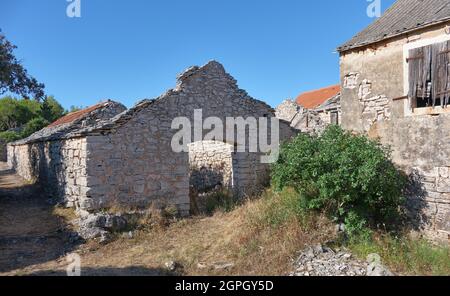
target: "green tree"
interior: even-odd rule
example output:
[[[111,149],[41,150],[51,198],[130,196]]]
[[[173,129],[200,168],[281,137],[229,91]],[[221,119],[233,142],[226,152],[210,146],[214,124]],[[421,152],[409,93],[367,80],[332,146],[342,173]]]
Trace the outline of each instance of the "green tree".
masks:
[[[42,129],[48,125],[49,125],[49,121],[41,117],[36,117],[26,123],[21,133],[21,138],[25,138]]]
[[[32,95],[37,100],[44,98],[44,84],[40,83],[34,78],[30,76],[22,65],[20,61],[18,61],[13,52],[16,46],[10,43],[0,31],[0,94],[3,94],[7,92],[18,94],[27,99]]]
[[[12,129],[19,128],[24,124],[33,118],[37,114],[33,114],[32,107],[30,110],[30,105],[26,103],[21,103],[17,100],[11,97],[6,97],[1,99],[0,100],[0,131],[4,131]]]
[[[45,126],[63,116],[66,112],[60,104],[52,97],[48,97],[41,103],[34,100],[17,99],[10,97],[5,97],[0,99],[0,132],[6,132],[2,138],[8,142],[16,140],[19,138],[27,137],[38,130],[42,129]]]
[[[64,109],[54,98],[53,96],[49,96],[44,99],[44,100],[41,107],[41,116],[49,122],[53,122],[64,115],[66,111]]]
[[[70,107],[68,112],[70,113],[79,111],[85,108],[82,106],[77,106],[73,105],[71,106]]]

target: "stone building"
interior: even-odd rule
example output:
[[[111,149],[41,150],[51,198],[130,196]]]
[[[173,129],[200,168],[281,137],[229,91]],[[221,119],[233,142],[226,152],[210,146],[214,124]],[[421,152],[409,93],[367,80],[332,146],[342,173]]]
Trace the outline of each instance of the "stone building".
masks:
[[[213,61],[201,67],[192,67],[178,76],[176,88],[168,91],[156,99],[143,101],[128,110],[118,103],[108,102],[69,116],[24,140],[13,143],[8,147],[8,162],[20,175],[30,180],[36,180],[48,187],[56,188],[56,195],[70,206],[76,207],[81,216],[88,216],[93,213],[104,212],[112,208],[133,210],[152,206],[176,206],[181,215],[188,215],[190,208],[190,185],[200,192],[219,186],[232,190],[236,197],[251,195],[259,191],[268,181],[269,165],[261,161],[261,157],[267,155],[261,150],[236,151],[235,147],[238,143],[239,131],[232,138],[224,136],[222,140],[203,138],[211,131],[212,126],[206,127],[207,123],[199,122],[197,117],[199,110],[203,120],[212,117],[224,123],[229,118],[242,119],[246,138],[245,147],[249,148],[250,134],[261,135],[262,129],[246,124],[246,118],[266,119],[269,123],[266,139],[270,141],[273,133],[270,118],[275,118],[274,111],[270,106],[249,96],[245,91],[238,88],[236,80],[226,73],[222,65]],[[200,123],[200,141],[184,143],[189,151],[174,151],[173,146],[174,137],[179,131],[179,126],[173,122],[177,117],[194,125],[188,129],[195,137],[195,124]],[[292,136],[293,132],[287,124],[281,123],[279,129],[281,139]]]
[[[448,241],[450,237],[450,131],[450,110],[448,106],[450,91],[450,0],[398,0],[382,17],[339,48],[341,69],[341,89],[342,125],[345,129],[367,134],[371,137],[380,139],[382,143],[391,147],[395,163],[419,181],[417,186],[409,198],[410,208],[427,236],[434,239]]]
[[[125,106],[116,102],[108,101],[77,112],[72,113],[62,118],[27,138],[13,143],[8,144],[7,160],[9,166],[15,170],[17,174],[29,181],[41,183],[45,189],[54,196],[64,200],[68,205],[72,205],[86,194],[88,173],[87,164],[89,158],[87,138],[78,136],[80,131],[117,115],[126,110]]]
[[[295,101],[291,100],[286,100],[276,108],[276,116],[290,123],[291,127],[306,133],[321,133],[328,125],[333,124],[340,125],[341,118],[340,97],[340,86],[338,85],[328,87],[311,91],[300,94]]]

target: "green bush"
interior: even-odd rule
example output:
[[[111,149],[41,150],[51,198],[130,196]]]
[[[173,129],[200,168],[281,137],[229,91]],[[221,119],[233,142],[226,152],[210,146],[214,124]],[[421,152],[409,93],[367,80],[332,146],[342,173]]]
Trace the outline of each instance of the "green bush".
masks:
[[[48,125],[49,125],[49,122],[45,119],[41,117],[37,117],[33,119],[26,123],[23,129],[21,134],[22,138],[25,138],[42,129]]]
[[[22,138],[21,134],[17,132],[13,131],[6,131],[4,132],[0,132],[0,139],[7,143],[13,142],[18,140]]]
[[[406,178],[396,168],[390,160],[390,152],[377,143],[364,136],[353,135],[337,126],[330,126],[321,136],[310,136],[302,133],[292,141],[282,145],[278,162],[273,166],[272,177],[274,187],[278,190],[288,187],[293,187],[302,198],[300,202],[302,209],[324,211],[336,222],[345,223],[348,234],[352,235],[366,231],[370,227],[389,226],[400,216],[399,208],[403,201],[402,191],[406,183]]]

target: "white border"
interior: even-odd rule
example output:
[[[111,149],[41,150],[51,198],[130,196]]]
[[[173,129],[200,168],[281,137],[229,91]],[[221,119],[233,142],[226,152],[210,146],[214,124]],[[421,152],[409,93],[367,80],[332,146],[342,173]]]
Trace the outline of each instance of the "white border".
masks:
[[[433,38],[421,39],[408,43],[403,46],[403,56],[404,74],[403,72],[404,78],[404,94],[408,96],[409,88],[409,71],[408,67],[407,58],[409,58],[409,50],[430,45],[437,43],[445,42],[450,40],[450,35],[444,34]],[[410,107],[409,100],[404,100],[404,116],[410,116],[414,115],[413,111]]]

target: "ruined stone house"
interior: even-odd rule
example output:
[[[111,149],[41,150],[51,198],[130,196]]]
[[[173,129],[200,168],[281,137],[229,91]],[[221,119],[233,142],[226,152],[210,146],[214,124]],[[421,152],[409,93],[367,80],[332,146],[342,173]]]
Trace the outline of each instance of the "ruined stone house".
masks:
[[[335,85],[320,89],[306,92],[299,95],[295,101],[291,100],[286,100],[276,108],[276,116],[290,123],[291,127],[306,133],[321,133],[328,125],[333,124],[340,125],[341,119],[340,96],[340,85]]]
[[[121,104],[109,101],[65,117],[39,132],[24,140],[10,144],[8,148],[8,162],[20,175],[29,180],[36,180],[45,187],[54,189],[55,195],[69,206],[76,207],[81,216],[111,209],[139,209],[152,206],[175,206],[181,215],[188,215],[190,208],[190,186],[194,186],[197,191],[205,191],[218,186],[232,190],[236,197],[253,194],[262,188],[268,180],[269,165],[261,162],[262,152],[236,151],[234,140],[224,137],[225,141],[198,141],[189,144],[189,153],[174,151],[171,143],[178,130],[173,128],[173,119],[182,117],[194,123],[194,113],[201,109],[203,118],[214,117],[225,122],[227,118],[274,118],[274,110],[266,104],[251,97],[243,90],[238,88],[236,80],[226,73],[222,65],[213,61],[201,67],[190,68],[178,76],[176,87],[155,99],[142,101],[127,111]],[[280,124],[281,137],[288,137],[292,134],[289,126]],[[259,133],[259,128],[252,130],[248,126],[246,133]],[[271,138],[270,127],[266,137]]]
[[[398,0],[384,15],[339,48],[341,69],[341,90],[342,126],[346,129],[367,134],[374,138],[380,139],[382,143],[392,148],[394,162],[407,172],[418,179],[418,184],[409,198],[410,208],[427,236],[437,240],[446,241],[450,240],[450,130],[450,106],[448,106],[450,93],[450,0]]]

